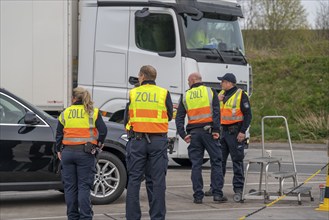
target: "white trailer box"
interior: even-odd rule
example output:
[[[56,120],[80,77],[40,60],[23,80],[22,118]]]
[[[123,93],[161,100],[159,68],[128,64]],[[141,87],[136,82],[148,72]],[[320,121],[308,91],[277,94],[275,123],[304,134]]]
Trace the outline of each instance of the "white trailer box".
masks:
[[[73,45],[77,44],[77,40],[72,44],[73,37],[76,38],[76,28],[72,28],[71,23],[77,23],[77,1],[64,1],[52,0],[46,1],[26,0],[18,1],[0,0],[0,19],[1,23],[0,28],[0,47],[1,51],[0,56],[0,87],[4,88],[29,101],[42,109],[49,111],[60,111],[69,105],[72,87],[72,67],[73,59],[76,59],[77,47]],[[72,8],[72,2],[76,4]],[[72,13],[74,17],[72,20]]]

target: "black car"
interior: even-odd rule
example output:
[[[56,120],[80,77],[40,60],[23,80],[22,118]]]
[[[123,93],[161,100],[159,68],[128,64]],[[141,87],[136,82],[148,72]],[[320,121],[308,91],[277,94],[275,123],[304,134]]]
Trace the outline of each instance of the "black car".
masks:
[[[57,121],[58,120],[24,100],[18,97],[6,90],[0,88],[0,191],[17,191],[46,190],[53,189],[62,191],[63,187],[60,175],[60,163],[54,150]],[[104,145],[103,152],[98,155],[97,170],[97,174],[95,175],[94,188],[91,194],[93,204],[107,204],[116,200],[123,192],[125,188],[127,180],[127,174],[125,164],[125,151],[126,137],[124,128],[122,124],[111,122],[105,122],[108,128],[108,132]]]

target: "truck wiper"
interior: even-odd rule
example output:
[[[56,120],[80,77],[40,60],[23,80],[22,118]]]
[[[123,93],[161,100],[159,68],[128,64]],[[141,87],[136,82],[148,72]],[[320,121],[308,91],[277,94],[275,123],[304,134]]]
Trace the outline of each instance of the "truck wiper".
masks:
[[[242,56],[245,63],[246,65],[248,62],[245,56],[240,49],[237,50],[224,50],[223,52],[233,53],[237,53],[241,56]]]
[[[214,50],[218,55],[219,58],[224,62],[226,62],[224,58],[217,48],[212,48],[208,47],[210,48],[196,48],[199,50],[208,50],[212,52],[213,54]]]

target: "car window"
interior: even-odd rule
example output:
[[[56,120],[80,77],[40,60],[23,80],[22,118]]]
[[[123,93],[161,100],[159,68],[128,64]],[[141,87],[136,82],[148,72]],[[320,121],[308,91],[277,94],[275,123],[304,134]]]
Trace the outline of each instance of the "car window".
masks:
[[[24,124],[24,120],[23,119],[27,110],[21,105],[15,101],[8,97],[2,94],[0,94],[0,123],[15,124]]]

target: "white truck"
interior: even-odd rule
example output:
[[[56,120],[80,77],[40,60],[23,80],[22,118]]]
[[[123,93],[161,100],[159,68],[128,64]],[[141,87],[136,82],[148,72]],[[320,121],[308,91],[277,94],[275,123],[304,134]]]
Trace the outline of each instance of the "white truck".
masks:
[[[142,65],[150,64],[158,70],[156,84],[169,90],[175,107],[184,91],[188,89],[187,78],[190,73],[196,71],[201,72],[204,84],[220,90],[220,83],[217,78],[228,72],[234,73],[237,78],[237,86],[251,94],[252,70],[244,55],[244,46],[238,19],[243,16],[240,6],[233,0],[137,0],[133,1],[123,0],[91,0],[35,1],[31,0],[13,1],[1,1],[1,65],[0,86],[12,91],[45,110],[52,111],[61,111],[70,104],[71,90],[77,85],[87,88],[92,94],[95,104],[104,112],[109,120],[119,122],[123,120],[124,111],[128,98],[129,90],[135,86],[137,73]],[[177,135],[174,120],[170,122],[169,135],[172,141],[169,156],[182,165],[189,163],[186,143]],[[198,33],[201,29],[204,34],[204,39],[198,39]],[[78,72],[76,67],[78,62]]]

